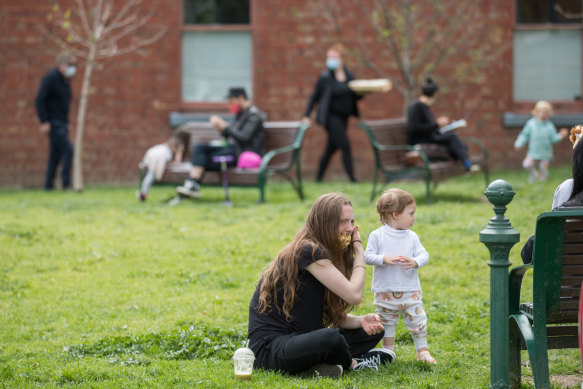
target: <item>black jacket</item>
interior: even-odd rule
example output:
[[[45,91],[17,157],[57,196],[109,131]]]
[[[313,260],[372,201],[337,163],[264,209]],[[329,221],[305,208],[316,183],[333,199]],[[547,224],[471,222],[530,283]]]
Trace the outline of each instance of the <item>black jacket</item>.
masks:
[[[439,127],[429,106],[419,100],[415,100],[409,107],[407,113],[407,131],[408,143],[411,145],[422,143],[433,143],[435,135],[438,133]]]
[[[252,151],[262,156],[265,154],[265,136],[262,113],[254,106],[250,106],[247,110],[242,112],[224,129],[222,134],[229,142],[237,147],[237,156],[244,151]]]
[[[335,80],[335,75],[333,70],[325,69],[320,75],[317,81],[313,92],[308,102],[304,116],[310,116],[313,108],[316,103],[319,104],[316,116],[316,121],[325,127],[330,109],[332,94],[332,84]],[[351,115],[358,117],[359,113],[356,101],[362,97],[353,92],[353,101],[351,111],[347,113],[349,117]],[[354,80],[353,74],[345,67],[344,69],[346,76],[348,82]]]
[[[56,122],[68,123],[68,118],[70,103],[72,95],[70,82],[55,68],[46,74],[43,78],[40,85],[35,101],[38,116],[41,123],[58,121]]]

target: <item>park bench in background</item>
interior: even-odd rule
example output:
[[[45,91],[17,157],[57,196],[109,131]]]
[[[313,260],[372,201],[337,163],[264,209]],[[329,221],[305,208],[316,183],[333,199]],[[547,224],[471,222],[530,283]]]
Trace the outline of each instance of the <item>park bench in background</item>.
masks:
[[[431,201],[431,193],[436,187],[438,183],[454,176],[465,174],[465,170],[461,162],[444,156],[438,160],[431,158],[433,153],[448,156],[447,151],[444,147],[437,145],[420,145],[412,146],[407,144],[406,125],[405,118],[362,121],[360,125],[367,135],[373,151],[375,163],[371,201],[376,197],[384,185],[383,184],[377,193],[377,184],[379,173],[385,176],[387,182],[396,179],[410,177],[422,178],[425,182],[426,188],[426,200],[429,205]],[[489,184],[488,163],[488,153],[480,141],[474,138],[461,137],[468,145],[470,154],[473,164],[479,165],[485,177],[485,184]]]
[[[520,386],[521,368],[520,351],[527,349],[530,360],[536,388],[550,388],[548,360],[548,349],[578,348],[578,313],[581,288],[583,277],[583,208],[564,208],[553,212],[542,213],[537,219],[532,264],[512,268],[509,275],[509,305],[510,383],[515,387]],[[520,303],[520,293],[523,276],[531,268],[533,272],[533,288],[532,303]]]
[[[268,178],[275,174],[285,177],[291,184],[301,200],[304,199],[301,174],[301,149],[305,133],[310,125],[292,121],[286,122],[264,122],[265,131],[266,153],[263,157],[260,167],[255,169],[241,169],[234,167],[227,170],[229,186],[244,186],[255,187],[259,189],[259,202],[265,202],[265,188]],[[169,164],[160,183],[165,184],[182,184],[187,177],[191,168],[190,153],[194,144],[202,142],[208,142],[221,139],[217,132],[208,121],[191,121],[183,124],[174,131],[187,132],[188,146],[185,150],[184,162],[179,164]],[[222,185],[221,172],[209,172],[205,173],[202,181],[202,185]]]

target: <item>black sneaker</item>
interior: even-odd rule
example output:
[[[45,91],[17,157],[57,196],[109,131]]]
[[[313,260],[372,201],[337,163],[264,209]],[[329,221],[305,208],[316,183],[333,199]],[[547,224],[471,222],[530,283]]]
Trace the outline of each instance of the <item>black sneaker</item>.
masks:
[[[321,363],[313,366],[306,370],[304,374],[315,378],[322,377],[337,378],[341,377],[342,373],[343,373],[343,369],[341,365],[333,365]]]
[[[389,363],[393,363],[396,359],[396,354],[391,350],[378,348],[374,348],[367,353],[355,359],[357,363],[352,369],[356,371],[365,368],[372,368],[378,371],[378,366],[383,365]]]
[[[200,197],[200,187],[198,183],[194,180],[192,179],[187,179],[182,186],[177,187],[176,190],[179,194],[187,197],[196,198]]]

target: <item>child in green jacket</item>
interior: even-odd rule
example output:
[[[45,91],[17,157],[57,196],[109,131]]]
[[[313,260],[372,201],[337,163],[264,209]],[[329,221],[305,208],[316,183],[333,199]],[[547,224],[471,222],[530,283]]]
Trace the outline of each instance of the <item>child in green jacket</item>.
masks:
[[[527,154],[522,164],[524,168],[530,170],[530,183],[539,179],[544,182],[548,176],[548,165],[553,156],[552,145],[560,141],[567,136],[568,132],[566,128],[561,128],[560,132],[557,131],[554,125],[549,119],[552,112],[552,106],[548,101],[541,100],[536,103],[532,113],[533,117],[529,119],[518,136],[514,144],[514,149],[518,150],[524,146],[528,141],[529,144]],[[539,170],[537,171],[536,164],[537,160],[539,163]]]

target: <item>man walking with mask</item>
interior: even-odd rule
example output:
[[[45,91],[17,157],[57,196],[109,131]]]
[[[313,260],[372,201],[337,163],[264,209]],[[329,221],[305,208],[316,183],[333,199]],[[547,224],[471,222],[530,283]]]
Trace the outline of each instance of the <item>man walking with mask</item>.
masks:
[[[245,89],[240,87],[229,88],[228,96],[229,110],[235,117],[231,123],[225,122],[221,117],[214,115],[210,117],[211,124],[224,139],[224,145],[217,145],[206,143],[195,144],[192,150],[192,167],[188,178],[183,185],[175,189],[181,196],[195,198],[200,196],[200,183],[206,171],[220,171],[220,163],[213,160],[219,156],[230,156],[234,157],[226,165],[230,167],[237,165],[239,156],[244,152],[251,152],[256,154],[259,159],[265,152],[265,137],[262,114],[247,97]]]
[[[48,190],[53,189],[57,166],[62,163],[61,172],[63,189],[69,189],[71,185],[70,181],[73,152],[73,147],[68,137],[69,127],[68,117],[72,95],[70,81],[76,71],[76,58],[69,54],[60,54],[57,58],[57,67],[48,72],[42,79],[35,101],[36,108],[40,123],[39,131],[43,134],[48,134],[50,143],[49,158],[46,173],[44,188]]]

